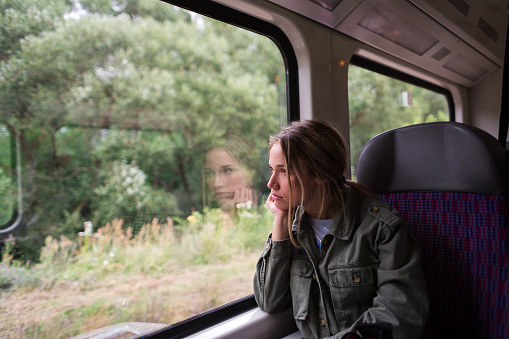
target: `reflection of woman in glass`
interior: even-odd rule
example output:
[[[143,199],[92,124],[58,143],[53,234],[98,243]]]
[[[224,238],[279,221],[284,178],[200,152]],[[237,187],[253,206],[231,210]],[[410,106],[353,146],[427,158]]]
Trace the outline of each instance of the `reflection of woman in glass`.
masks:
[[[223,211],[228,212],[232,212],[237,208],[250,208],[256,203],[257,193],[252,187],[252,181],[256,164],[252,162],[253,157],[245,143],[237,139],[229,139],[218,144],[211,148],[206,152],[205,159],[204,170],[207,187],[215,200]]]

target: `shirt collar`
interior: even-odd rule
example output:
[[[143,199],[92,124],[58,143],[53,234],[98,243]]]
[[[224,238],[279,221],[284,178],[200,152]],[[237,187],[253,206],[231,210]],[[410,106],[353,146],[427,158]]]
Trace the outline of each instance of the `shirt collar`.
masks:
[[[333,218],[333,222],[329,232],[332,235],[340,239],[345,240],[349,239],[353,231],[357,214],[357,194],[353,188],[345,184],[342,190],[343,202],[339,209],[336,212]],[[292,231],[297,232],[299,216],[302,216],[302,223],[307,222],[307,213],[299,205],[296,210],[294,219],[292,225]]]
[[[357,216],[357,194],[351,186],[345,185],[345,187],[342,191],[343,197],[343,203],[337,211],[333,219],[333,223],[329,232],[329,233],[338,238],[345,240],[349,239],[353,231],[355,225],[355,221]]]

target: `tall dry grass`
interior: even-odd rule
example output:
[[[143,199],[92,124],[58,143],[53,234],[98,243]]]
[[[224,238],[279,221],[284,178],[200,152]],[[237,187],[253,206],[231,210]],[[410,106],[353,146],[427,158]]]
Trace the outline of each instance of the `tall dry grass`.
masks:
[[[264,208],[242,211],[232,217],[216,209],[208,210],[202,213],[196,212],[176,225],[171,218],[162,223],[157,220],[143,226],[136,234],[120,220],[115,220],[93,232],[83,233],[76,242],[64,237],[57,239],[48,237],[42,250],[40,263],[33,265],[24,265],[11,261],[0,266],[0,281],[7,281],[0,293],[0,338],[65,338],[111,324],[130,321],[152,322],[170,324],[252,293],[252,280],[256,261],[262,249],[271,224],[271,214]]]

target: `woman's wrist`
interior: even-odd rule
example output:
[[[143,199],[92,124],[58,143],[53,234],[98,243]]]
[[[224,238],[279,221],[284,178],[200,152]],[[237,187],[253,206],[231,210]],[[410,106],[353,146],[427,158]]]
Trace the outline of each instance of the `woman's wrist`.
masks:
[[[286,214],[287,215],[276,216],[278,215],[275,216],[273,225],[272,236],[272,240],[277,241],[279,241],[284,240],[289,238],[288,223],[288,215]]]

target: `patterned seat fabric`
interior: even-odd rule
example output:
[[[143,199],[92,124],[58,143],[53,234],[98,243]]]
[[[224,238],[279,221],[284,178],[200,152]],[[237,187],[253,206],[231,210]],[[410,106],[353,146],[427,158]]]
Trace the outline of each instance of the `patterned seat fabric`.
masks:
[[[382,199],[398,209],[410,230],[421,246],[423,271],[426,279],[431,308],[428,322],[432,333],[439,333],[445,327],[453,327],[462,329],[474,337],[504,339],[509,338],[509,205],[503,196],[466,193],[412,192],[378,194]]]
[[[509,339],[509,161],[502,146],[494,137],[475,127],[452,122],[408,126],[383,133],[370,140],[362,150],[357,165],[358,182],[365,185],[398,210],[421,247],[423,268],[430,300],[430,313],[426,333],[439,338],[474,338]],[[463,336],[445,334],[463,332]]]

